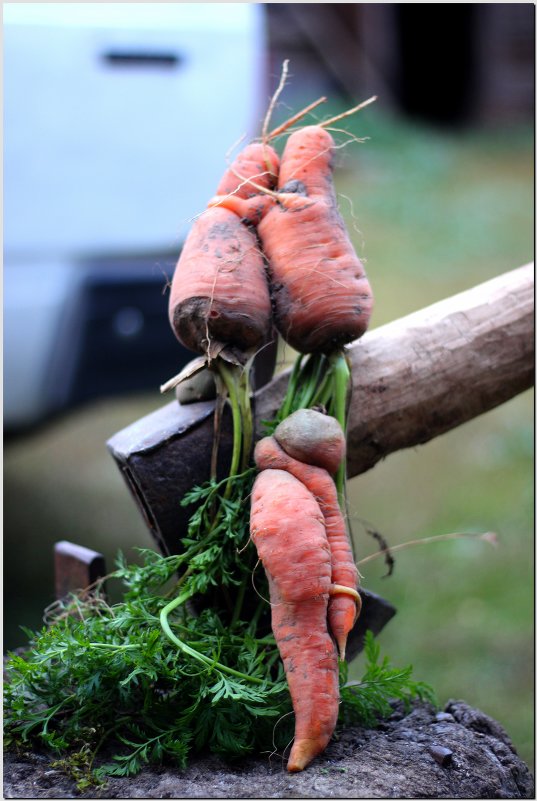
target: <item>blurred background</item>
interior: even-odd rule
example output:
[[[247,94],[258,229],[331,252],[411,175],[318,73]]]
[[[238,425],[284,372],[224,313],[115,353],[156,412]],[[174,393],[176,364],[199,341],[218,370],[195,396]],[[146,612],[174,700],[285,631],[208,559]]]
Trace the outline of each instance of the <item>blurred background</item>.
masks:
[[[366,141],[339,150],[335,180],[341,207],[357,251],[366,263],[376,298],[373,328],[532,260],[534,247],[534,4],[90,4],[6,3],[4,19],[4,649],[27,641],[19,626],[40,627],[43,608],[53,600],[53,544],[64,538],[103,552],[110,567],[119,548],[135,560],[134,546],[151,547],[150,536],[105,445],[114,433],[171,400],[160,396],[158,387],[192,357],[176,342],[167,322],[167,285],[191,221],[213,194],[232,146],[257,134],[286,58],[290,76],[273,118],[275,125],[324,93],[330,99],[311,120],[329,116],[377,93],[378,102],[341,125]],[[380,638],[382,649],[399,665],[413,664],[416,677],[432,684],[441,702],[460,697],[502,722],[523,758],[533,766],[534,699],[533,392],[527,393],[422,447],[396,454],[349,484],[357,558],[376,550],[361,521],[381,531],[391,544],[456,531],[497,531],[500,547],[463,539],[401,551],[390,579],[380,559],[363,566],[364,585],[390,600],[399,611]],[[294,354],[282,349],[277,369],[287,366]],[[351,669],[360,675],[360,658]]]

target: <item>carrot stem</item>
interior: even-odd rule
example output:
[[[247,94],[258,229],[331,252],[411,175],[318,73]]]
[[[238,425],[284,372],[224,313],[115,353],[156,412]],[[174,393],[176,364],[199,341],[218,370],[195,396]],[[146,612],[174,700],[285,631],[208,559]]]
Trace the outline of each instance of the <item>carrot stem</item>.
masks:
[[[289,380],[285,399],[280,412],[280,417],[283,421],[290,413],[295,395],[303,359],[303,355],[301,353],[296,360]]]
[[[232,479],[239,471],[239,467],[241,456],[243,432],[240,407],[237,376],[236,372],[233,368],[229,368],[221,359],[217,359],[218,371],[227,389],[232,413],[233,431],[233,442],[231,464],[229,469],[229,473],[223,497],[227,500],[231,494],[232,488]]]
[[[251,618],[249,629],[253,637],[257,630],[257,626],[260,618],[263,612],[267,609],[266,602],[263,600],[258,603],[258,604],[254,613]]]
[[[345,435],[347,428],[347,396],[350,378],[350,371],[343,351],[339,351],[331,357],[333,369],[333,415],[340,425]],[[345,495],[346,465],[344,459],[338,469],[335,479],[341,510],[345,513]]]
[[[253,418],[250,394],[250,375],[248,367],[245,367],[240,374],[238,382],[238,397],[239,407],[242,418],[242,454],[241,469],[244,471],[249,466],[253,442],[254,430]]]
[[[234,609],[230,623],[230,627],[232,627],[236,624],[239,619],[242,608],[243,603],[246,589],[246,583],[247,579],[245,577],[242,582],[238,591]]]
[[[221,425],[222,417],[227,393],[225,385],[222,380],[221,376],[216,372],[214,374],[217,391],[217,395],[215,404],[213,434],[213,441],[211,457],[211,469],[210,476],[214,481],[217,477],[217,464],[220,439]]]
[[[313,398],[317,389],[325,359],[323,354],[318,355],[316,354],[311,358],[312,374],[306,383],[304,390],[300,398],[300,404],[299,408],[306,408],[310,406]]]
[[[220,671],[244,680],[258,684],[262,684],[263,680],[243,673],[220,663],[208,657],[199,651],[190,647],[176,636],[171,629],[168,618],[170,613],[178,606],[188,600],[190,594],[185,593],[178,596],[170,602],[161,610],[160,617],[160,621],[163,631],[168,637],[183,653],[196,659],[204,664],[209,668],[214,668]]]
[[[320,123],[320,126],[324,128],[330,125],[359,111],[377,100],[377,96],[373,96],[368,99],[364,101],[356,106],[342,113]]]
[[[302,408],[308,407],[315,392],[319,378],[320,364],[319,360],[325,358],[319,354],[310,354],[304,363],[301,355],[295,364],[294,379],[293,384],[289,386],[285,404],[282,408],[278,419],[282,420],[290,414]]]
[[[312,400],[312,406],[321,406],[326,407],[332,394],[332,388],[331,373],[327,372],[323,378]]]

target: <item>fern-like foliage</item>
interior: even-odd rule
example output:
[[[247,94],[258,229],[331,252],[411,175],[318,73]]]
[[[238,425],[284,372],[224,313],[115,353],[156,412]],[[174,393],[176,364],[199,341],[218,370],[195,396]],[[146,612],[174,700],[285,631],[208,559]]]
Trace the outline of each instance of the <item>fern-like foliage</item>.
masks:
[[[393,667],[386,655],[381,659],[379,645],[372,633],[366,631],[364,651],[366,663],[364,672],[360,681],[348,681],[348,663],[341,663],[340,680],[340,693],[341,697],[340,720],[347,722],[354,721],[366,726],[375,726],[379,719],[388,717],[393,711],[392,703],[396,700],[403,701],[407,710],[416,699],[436,705],[435,695],[431,687],[424,682],[416,681],[412,678],[413,669],[411,665],[401,669]]]
[[[144,551],[144,565],[128,565],[120,557],[115,575],[124,585],[122,600],[110,606],[100,594],[84,599],[73,597],[71,603],[57,610],[56,619],[37,633],[27,632],[30,644],[24,655],[12,654],[8,661],[4,697],[5,745],[38,743],[58,754],[58,765],[71,772],[82,790],[91,781],[100,781],[107,775],[133,775],[147,764],[171,763],[184,768],[190,754],[207,750],[230,759],[286,745],[292,736],[291,704],[276,645],[271,635],[258,636],[250,622],[239,621],[230,627],[216,611],[207,609],[195,618],[180,608],[170,625],[183,642],[212,660],[213,665],[204,666],[172,646],[159,625],[159,613],[167,599],[155,591],[167,584],[177,568],[177,557],[163,557],[151,551]],[[341,722],[358,721],[369,726],[392,711],[391,700],[433,699],[429,687],[412,679],[411,668],[397,669],[380,657],[377,641],[368,633],[366,640],[364,673],[360,682],[348,682],[346,664],[341,667]],[[105,749],[113,755],[107,763],[94,770],[93,761]],[[240,675],[227,675],[217,665],[232,666]]]
[[[189,492],[183,503],[194,508],[181,554],[166,557],[149,550],[140,550],[142,564],[130,564],[119,554],[115,571],[106,581],[122,583],[121,601],[109,604],[100,586],[91,594],[76,595],[48,612],[47,624],[38,632],[27,631],[28,646],[24,653],[9,655],[4,686],[4,740],[6,747],[35,743],[48,748],[57,755],[57,765],[71,774],[81,790],[109,775],[134,775],[146,764],[170,763],[184,768],[191,754],[207,750],[230,759],[285,747],[293,736],[292,707],[281,661],[269,624],[268,588],[261,570],[256,573],[257,595],[251,591],[252,574],[258,558],[249,538],[247,501],[254,477],[253,469],[235,477],[234,493],[222,493],[225,483],[212,481]],[[341,722],[357,720],[368,726],[391,711],[390,700],[432,699],[430,689],[411,678],[411,667],[399,671],[382,658],[373,636],[367,635],[365,670],[361,682],[349,682],[345,664],[341,674]],[[186,601],[213,591],[219,590],[196,616],[187,612]],[[165,627],[161,615],[168,608]]]

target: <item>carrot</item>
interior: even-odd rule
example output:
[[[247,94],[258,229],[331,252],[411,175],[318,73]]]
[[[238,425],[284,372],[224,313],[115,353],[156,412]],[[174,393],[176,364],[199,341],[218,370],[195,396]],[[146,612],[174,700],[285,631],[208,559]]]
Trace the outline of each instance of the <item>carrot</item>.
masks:
[[[254,459],[259,470],[274,469],[287,471],[307,488],[316,500],[323,515],[326,534],[331,556],[331,583],[327,615],[329,628],[337,644],[340,658],[344,659],[348,635],[355,623],[361,609],[361,600],[357,590],[358,582],[358,575],[344,519],[339,506],[336,487],[332,477],[324,468],[307,464],[291,457],[277,442],[277,428],[274,436],[264,438],[257,443],[254,453]]]
[[[256,225],[274,201],[267,192],[274,188],[277,182],[279,163],[279,158],[272,147],[259,143],[254,143],[247,146],[237,157],[231,166],[227,169],[218,186],[216,197],[209,202],[209,207],[221,205],[219,201],[227,200],[226,207],[233,211],[241,218],[249,224]]]
[[[196,221],[185,243],[173,278],[169,303],[170,322],[179,341],[191,350],[202,354],[208,352],[211,342],[234,346],[243,351],[259,348],[268,339],[270,320],[270,300],[266,285],[262,259],[254,236],[231,211],[215,208]]]
[[[274,436],[285,452],[299,461],[322,467],[331,474],[335,474],[345,456],[346,442],[342,428],[335,418],[312,409],[302,408],[285,418],[277,427],[274,432]]]
[[[372,292],[362,264],[355,252],[338,210],[332,175],[332,161],[335,144],[330,134],[320,125],[303,127],[289,137],[281,160],[278,184],[278,201],[269,207],[258,226],[258,232],[268,263],[276,325],[284,339],[300,353],[330,352],[361,336],[367,328],[372,308]]]
[[[339,675],[336,649],[327,629],[326,619],[331,577],[330,553],[322,513],[313,495],[302,483],[286,471],[267,469],[258,474],[253,488],[250,525],[251,535],[268,577],[273,631],[282,658],[295,714],[295,736],[287,767],[290,772],[303,770],[309,762],[325,749],[333,733],[337,721],[339,700]]]
[[[338,693],[337,650],[328,648],[326,637],[335,639],[340,656],[344,660],[347,636],[355,623],[361,604],[357,590],[358,576],[344,519],[340,510],[336,486],[332,477],[345,455],[345,437],[337,421],[315,410],[301,408],[277,426],[273,435],[260,440],[255,447],[254,460],[259,471],[252,492],[250,523],[251,536],[268,577],[272,614],[272,628],[282,658],[295,713],[295,738],[288,765],[290,771],[301,770],[326,747],[332,735],[337,719]]]
[[[259,195],[262,189],[270,191],[278,166],[278,158],[273,148],[260,144],[252,144],[245,149],[226,172],[219,186],[219,191],[237,194],[237,200],[243,204],[241,216],[227,208],[211,207],[196,220],[186,240],[173,276],[169,302],[169,315],[171,326],[180,342],[188,348],[202,354],[218,352],[218,348],[229,346],[243,353],[255,351],[268,340],[271,329],[271,307],[263,257],[254,231],[241,222],[242,217],[257,217],[272,201],[270,195]]]

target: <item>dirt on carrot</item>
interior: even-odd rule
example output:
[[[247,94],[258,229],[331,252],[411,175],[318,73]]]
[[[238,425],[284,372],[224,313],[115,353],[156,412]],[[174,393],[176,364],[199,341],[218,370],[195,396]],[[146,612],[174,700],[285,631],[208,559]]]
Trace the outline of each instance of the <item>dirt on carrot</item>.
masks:
[[[271,303],[266,279],[264,262],[255,231],[244,222],[249,217],[257,218],[272,200],[269,195],[260,194],[260,189],[270,190],[275,181],[278,167],[278,156],[272,148],[258,144],[248,145],[224,174],[218,190],[241,205],[241,215],[216,203],[200,215],[195,221],[185,243],[173,276],[169,301],[169,317],[172,328],[180,342],[196,353],[209,354],[211,346],[229,345],[243,352],[254,351],[267,342],[271,331]]]
[[[335,145],[333,138],[321,125],[303,127],[289,137],[282,156],[278,182],[278,202],[268,209],[257,229],[268,264],[276,324],[281,335],[293,348],[302,353],[329,352],[361,336],[367,328],[373,305],[372,291],[363,266],[356,254],[338,210],[332,175],[332,164]]]

